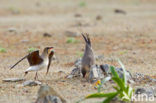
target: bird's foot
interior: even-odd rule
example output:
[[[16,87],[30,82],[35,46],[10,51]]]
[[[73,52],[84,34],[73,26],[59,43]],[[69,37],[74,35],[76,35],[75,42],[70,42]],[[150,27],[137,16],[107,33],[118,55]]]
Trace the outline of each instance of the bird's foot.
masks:
[[[26,71],[23,78],[29,73]]]

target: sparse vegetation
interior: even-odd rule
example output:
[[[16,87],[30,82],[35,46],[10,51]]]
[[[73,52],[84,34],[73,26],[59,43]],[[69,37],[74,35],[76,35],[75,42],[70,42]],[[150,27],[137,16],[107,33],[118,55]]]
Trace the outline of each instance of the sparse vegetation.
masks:
[[[11,6],[13,7],[9,7],[9,10],[14,14],[19,14],[21,12],[19,8],[15,7]]]
[[[32,47],[30,48],[28,48],[28,53],[30,53],[38,49]]]
[[[119,100],[124,101],[131,101],[132,95],[134,91],[134,89],[130,87],[127,83],[127,79],[125,75],[126,71],[125,73],[125,68],[123,64],[122,64],[120,60],[119,59],[119,63],[123,69],[124,73],[124,75],[123,79],[119,77],[118,73],[116,72],[115,67],[111,66],[110,67],[111,72],[112,76],[112,80],[118,85],[113,87],[116,91],[115,92],[105,93],[101,92],[101,88],[104,83],[110,79],[108,78],[104,79],[100,84],[98,88],[98,93],[91,94],[87,96],[86,96],[84,100],[86,99],[97,98],[105,98],[103,102],[101,103],[108,103],[115,97],[117,97]]]
[[[67,38],[66,44],[67,43],[78,43],[79,41],[72,37],[71,37]]]
[[[5,48],[1,47],[0,48],[0,52],[2,53],[6,53],[7,51]]]
[[[86,2],[85,1],[81,1],[79,4],[80,7],[85,7],[86,6]]]
[[[76,54],[81,57],[83,56],[83,52],[77,52]]]
[[[126,51],[120,51],[119,54],[122,55],[127,54],[129,52],[125,50]]]

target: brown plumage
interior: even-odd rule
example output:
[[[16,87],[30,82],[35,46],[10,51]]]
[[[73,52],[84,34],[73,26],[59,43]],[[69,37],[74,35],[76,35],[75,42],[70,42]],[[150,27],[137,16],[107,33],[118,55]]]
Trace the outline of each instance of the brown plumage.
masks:
[[[84,39],[86,44],[85,45],[85,49],[84,54],[82,60],[82,64],[81,62],[82,66],[81,70],[83,77],[84,77],[88,78],[91,66],[94,65],[94,55],[93,50],[91,44],[90,37],[89,39],[89,34],[86,34],[86,37],[83,33],[82,35]]]
[[[15,64],[11,67],[11,69],[15,67],[16,65],[26,58],[27,58],[28,62],[30,66],[25,72],[25,76],[28,72],[32,71],[36,71],[35,80],[38,76],[37,75],[37,71],[41,70],[42,68],[47,67],[47,70],[46,75],[48,73],[51,62],[51,58],[53,57],[54,53],[55,52],[50,50],[54,48],[52,47],[46,47],[43,51],[42,55],[40,57],[39,52],[39,50],[34,51],[25,56],[21,59]]]
[[[28,60],[30,66],[33,66],[39,64],[43,62],[43,60],[39,54],[39,53],[38,49],[37,51],[35,51],[31,53],[27,56],[27,60]]]

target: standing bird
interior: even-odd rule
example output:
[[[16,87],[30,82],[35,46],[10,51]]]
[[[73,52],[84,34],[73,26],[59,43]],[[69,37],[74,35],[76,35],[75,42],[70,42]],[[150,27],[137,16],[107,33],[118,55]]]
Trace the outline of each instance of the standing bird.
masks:
[[[84,55],[83,56],[81,65],[82,65],[81,71],[83,76],[83,78],[89,78],[89,73],[92,65],[94,65],[95,60],[94,59],[94,55],[93,50],[91,46],[91,42],[89,36],[89,34],[86,34],[86,37],[83,33],[82,35],[84,39],[86,44],[85,47]]]
[[[39,52],[39,50],[34,51],[30,53],[21,59],[9,69],[12,69],[13,68],[19,63],[26,58],[27,58],[28,61],[30,66],[27,70],[26,68],[25,75],[29,74],[27,73],[31,71],[36,71],[36,74],[34,79],[36,80],[38,77],[37,72],[45,67],[47,67],[47,71],[46,74],[48,73],[51,62],[51,60],[54,54],[53,47],[48,47],[44,48],[44,49],[40,57]]]

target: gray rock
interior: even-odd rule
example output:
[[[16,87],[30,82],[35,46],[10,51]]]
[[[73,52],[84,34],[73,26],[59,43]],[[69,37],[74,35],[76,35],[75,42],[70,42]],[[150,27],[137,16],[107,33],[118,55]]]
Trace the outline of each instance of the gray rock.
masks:
[[[78,69],[77,67],[73,69],[71,73],[66,77],[69,79],[75,77],[81,76],[81,72],[79,67]]]
[[[35,86],[43,84],[42,83],[38,81],[28,80],[29,81],[25,81],[23,84],[23,86]]]
[[[111,72],[109,68],[110,66],[107,64],[103,64],[105,65],[100,65],[101,70],[103,71],[104,75],[108,76],[111,75]],[[128,71],[126,71],[126,77],[128,82],[130,83],[134,83],[131,73]],[[123,78],[123,69],[121,68],[115,68],[115,69],[118,74],[120,78]]]
[[[126,11],[119,9],[115,9],[114,11],[115,13],[124,14],[125,16],[126,12]]]
[[[43,98],[39,98],[35,103],[61,103],[63,102],[59,99],[61,98],[57,98],[59,97],[48,95],[50,96],[47,96]]]
[[[147,91],[143,88],[137,88],[135,92],[135,94],[141,94],[146,92]]]
[[[140,82],[146,82],[146,83],[150,82],[154,82],[154,79],[147,75],[145,75],[141,73],[135,73],[133,76],[134,81],[139,83]]]
[[[75,37],[80,36],[80,34],[76,32],[69,31],[65,31],[64,35],[68,36],[69,37]]]
[[[94,64],[91,68],[89,76],[89,80],[92,82],[96,80],[101,79],[105,77],[103,72],[100,68],[99,66],[95,65]]]
[[[76,60],[74,64],[75,64],[75,67],[80,68],[81,68],[81,64],[82,58],[80,58]]]
[[[74,77],[74,75],[70,74],[66,77],[66,78],[70,79]]]
[[[82,17],[82,15],[78,13],[77,13],[73,16],[78,17]]]
[[[133,82],[132,76],[130,72],[128,71],[126,71],[126,74],[125,74],[128,82]],[[123,78],[123,69],[121,68],[116,68],[116,70],[120,78]]]
[[[94,57],[96,58],[94,59],[99,60],[104,60],[104,55],[99,55]]]
[[[15,82],[24,81],[26,79],[20,78],[7,78],[2,80],[5,82]]]
[[[35,103],[66,103],[66,100],[61,97],[54,89],[47,85],[41,85],[40,89],[38,91],[38,97]]]
[[[100,65],[101,70],[103,71],[105,75],[109,75],[110,71],[109,69],[109,65],[107,64],[103,64],[105,65]]]
[[[135,73],[133,76],[135,82],[139,82],[143,80],[144,80],[145,75],[140,73]]]
[[[145,94],[149,97],[153,96],[154,98],[156,95],[156,87],[152,86],[149,86],[145,87],[138,87],[135,91],[135,93],[136,95]]]
[[[43,37],[52,37],[52,34],[46,33],[45,34],[44,32]]]
[[[102,16],[101,15],[97,15],[96,18],[96,20],[102,20]]]
[[[104,78],[111,75],[111,72],[109,68],[110,66],[107,64],[103,64],[105,65],[99,65],[101,66],[96,65],[92,66],[91,69],[89,77],[90,82],[91,81],[96,81],[96,80]],[[81,66],[81,60],[83,59],[79,58],[81,59],[77,59],[75,62],[75,67],[77,68],[74,68],[70,74],[70,75],[67,76],[67,78],[72,78],[76,76],[80,76],[81,74],[81,70],[80,72],[81,68],[80,70]],[[128,82],[130,83],[134,83],[134,81],[130,72],[128,71],[126,71],[126,77]],[[121,68],[115,68],[120,78],[123,78],[123,69]]]
[[[156,79],[151,78],[151,81],[155,83],[156,83]]]
[[[9,28],[8,31],[11,32],[17,32],[17,29],[15,28]]]

